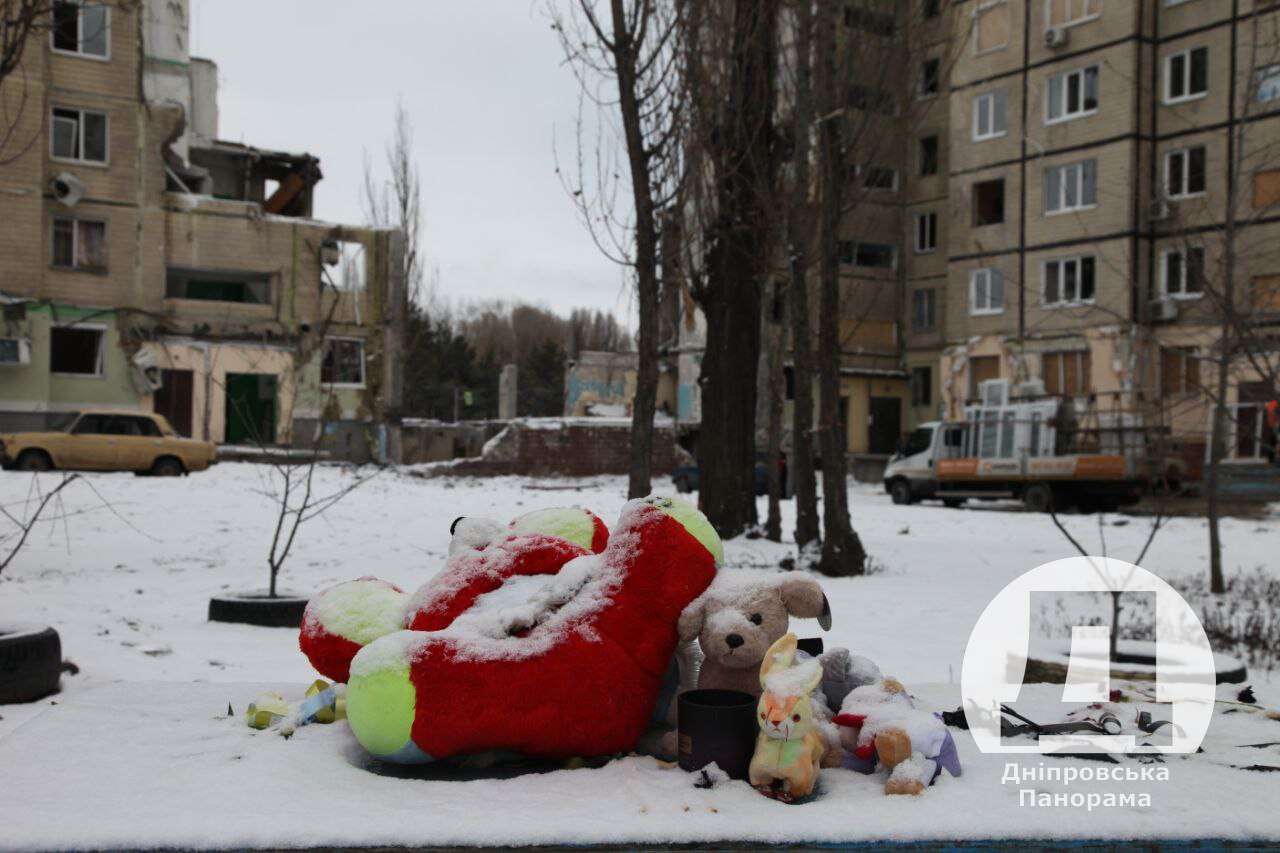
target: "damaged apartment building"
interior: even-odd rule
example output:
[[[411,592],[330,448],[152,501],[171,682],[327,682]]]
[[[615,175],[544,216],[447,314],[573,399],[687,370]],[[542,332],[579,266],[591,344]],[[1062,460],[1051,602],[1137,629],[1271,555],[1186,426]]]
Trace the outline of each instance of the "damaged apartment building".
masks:
[[[53,3],[51,32],[34,35],[18,71],[0,83],[7,118],[14,123],[0,158],[0,431],[58,426],[71,413],[87,407],[155,410],[185,435],[231,445],[322,445],[349,459],[394,459],[399,445],[400,351],[404,307],[403,240],[396,231],[334,225],[312,219],[314,195],[322,176],[319,160],[309,154],[271,151],[218,139],[217,67],[188,53],[188,10],[186,0],[146,0],[108,5],[74,2]]]

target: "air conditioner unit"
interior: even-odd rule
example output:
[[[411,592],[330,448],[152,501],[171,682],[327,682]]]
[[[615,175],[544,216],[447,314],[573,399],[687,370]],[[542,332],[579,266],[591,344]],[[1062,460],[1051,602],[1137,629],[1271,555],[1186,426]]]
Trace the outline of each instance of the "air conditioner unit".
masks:
[[[163,388],[163,371],[159,368],[154,351],[141,349],[131,358],[134,384],[139,393],[153,393]]]
[[[979,397],[982,407],[995,407],[1008,405],[1010,384],[1008,379],[989,379],[979,383]]]
[[[1045,30],[1045,46],[1054,49],[1063,47],[1067,45],[1069,41],[1069,34],[1066,29],[1058,27],[1052,27]]]
[[[1150,317],[1153,322],[1170,322],[1176,320],[1179,314],[1179,305],[1176,299],[1170,298],[1161,298],[1150,301]]]
[[[1152,202],[1150,209],[1148,218],[1149,222],[1159,222],[1168,220],[1172,213],[1171,207],[1168,201],[1164,197],[1159,197]]]
[[[30,364],[30,340],[23,338],[6,337],[8,338],[0,338],[0,367],[7,366],[21,366]]]

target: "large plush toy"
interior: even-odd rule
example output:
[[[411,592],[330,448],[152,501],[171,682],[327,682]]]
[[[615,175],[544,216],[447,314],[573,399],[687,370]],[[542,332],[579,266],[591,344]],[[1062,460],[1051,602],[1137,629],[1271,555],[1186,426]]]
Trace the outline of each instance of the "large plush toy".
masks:
[[[884,787],[886,794],[918,795],[934,781],[944,768],[957,777],[962,774],[955,742],[945,724],[935,715],[915,708],[911,698],[901,683],[889,677],[877,683],[856,688],[846,698],[834,721],[840,728],[840,740],[846,752],[845,767],[864,773],[872,773],[881,767],[890,771]]]
[[[510,529],[459,526],[446,570],[406,600],[398,591],[368,579],[334,597],[362,608],[374,598],[400,604],[403,629],[378,636],[349,658],[347,713],[353,733],[370,753],[385,760],[412,762],[499,751],[552,759],[630,751],[644,730],[678,639],[676,627],[681,611],[707,588],[723,555],[712,525],[693,506],[675,499],[652,498],[628,503],[601,552],[594,522],[589,546],[547,532],[546,518],[529,533],[519,521]],[[367,615],[342,621],[336,601],[321,601],[310,607],[304,633],[327,636],[378,620]],[[362,635],[341,634],[354,645],[393,620],[387,615]],[[324,643],[304,638],[303,646],[314,652]]]
[[[794,634],[787,634],[769,647],[759,674],[762,693],[758,706],[758,721],[760,732],[749,770],[750,783],[767,796],[788,802],[811,795],[817,781],[827,745],[815,717],[815,701],[811,695],[821,682],[823,673],[820,663],[811,658],[796,663],[797,639]]]
[[[445,626],[483,594],[496,590],[506,579],[484,567],[478,568],[473,555],[489,547],[520,550],[522,559],[504,564],[514,573],[524,575],[552,575],[574,557],[604,550],[609,532],[602,521],[589,511],[575,508],[544,509],[521,516],[505,527],[486,519],[457,518],[452,525],[449,561],[445,570],[411,597],[390,583],[367,577],[340,584],[315,596],[306,607],[299,646],[317,670],[332,681],[347,682],[351,660],[359,650],[376,639],[402,629],[433,630]]]

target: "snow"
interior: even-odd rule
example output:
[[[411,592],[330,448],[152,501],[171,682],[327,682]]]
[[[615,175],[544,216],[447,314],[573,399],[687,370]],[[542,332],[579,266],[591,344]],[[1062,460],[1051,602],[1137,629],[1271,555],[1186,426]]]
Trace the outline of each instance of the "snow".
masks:
[[[296,703],[315,676],[297,647],[297,631],[207,622],[209,596],[265,586],[272,523],[269,468],[226,462],[187,479],[92,474],[63,492],[61,505],[0,579],[0,623],[53,624],[80,674],[63,676],[63,693],[33,705],[0,707],[0,849],[220,846],[391,845],[851,841],[899,839],[1143,837],[1280,838],[1280,774],[1242,770],[1251,765],[1280,765],[1280,747],[1248,745],[1280,742],[1280,722],[1236,706],[1221,706],[1200,755],[1170,757],[1168,782],[1001,782],[1005,766],[1092,769],[1098,761],[979,754],[969,734],[953,729],[965,776],[943,776],[919,797],[885,797],[881,777],[824,769],[817,799],[801,807],[774,803],[737,781],[698,790],[691,776],[647,758],[629,757],[600,767],[529,774],[430,767],[411,773],[371,765],[344,724],[301,726],[291,738],[245,726],[243,709],[263,691],[277,691]],[[825,644],[853,648],[905,683],[922,712],[956,708],[963,646],[980,613],[1006,583],[1041,563],[1075,554],[1047,518],[996,505],[952,511],[931,505],[893,506],[878,488],[850,487],[853,522],[880,570],[864,578],[822,579],[835,621]],[[625,500],[625,477],[566,480],[424,478],[389,472],[369,481],[301,531],[280,583],[307,593],[370,574],[412,591],[439,571],[449,553],[451,521],[458,516],[508,521],[530,510],[561,504],[592,508],[613,528]],[[1200,519],[1172,518],[1159,533],[1143,566],[1165,578],[1207,575],[1206,528]],[[1224,519],[1226,569],[1275,571],[1275,510],[1265,520]],[[1093,809],[1019,805],[1019,787],[1052,793],[1150,793],[1150,806]],[[794,547],[742,538],[725,543],[725,571],[773,570]],[[1061,719],[1060,688],[1029,686],[1013,705],[1037,722]],[[1105,528],[1109,555],[1132,560],[1148,534],[1145,519]],[[12,509],[27,498],[30,475],[0,473],[0,505]],[[1266,706],[1280,706],[1280,677],[1250,671],[1250,681]],[[317,489],[327,494],[359,474],[334,465],[317,473]],[[1097,542],[1097,519],[1070,515],[1062,520],[1081,542]],[[791,621],[801,638],[819,631],[813,620]],[[794,507],[786,502],[782,529],[792,529]]]

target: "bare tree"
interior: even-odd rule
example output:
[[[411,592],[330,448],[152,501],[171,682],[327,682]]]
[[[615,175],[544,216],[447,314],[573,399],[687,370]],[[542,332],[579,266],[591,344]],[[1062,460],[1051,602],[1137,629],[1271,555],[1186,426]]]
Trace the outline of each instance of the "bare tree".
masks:
[[[54,488],[46,492],[39,493],[39,475],[33,476],[32,487],[35,492],[34,507],[27,511],[34,501],[29,500],[23,503],[23,512],[19,514],[0,504],[0,513],[14,528],[8,533],[0,536],[0,546],[12,540],[13,543],[0,561],[0,575],[12,563],[27,541],[31,532],[35,527],[50,504],[59,498],[62,491],[80,478],[80,474],[64,474]]]
[[[779,279],[774,279],[768,286],[763,332],[764,352],[761,375],[765,404],[766,425],[765,456],[768,507],[764,536],[773,541],[781,541],[781,501],[784,485],[779,463],[782,453],[785,377],[783,361],[786,333],[786,285]]]
[[[578,121],[577,172],[571,176],[561,171],[562,179],[593,239],[606,256],[627,268],[636,285],[638,315],[638,370],[632,413],[628,494],[632,498],[645,496],[651,491],[651,468],[658,376],[661,217],[664,209],[676,201],[681,173],[682,111],[678,46],[679,29],[675,0],[608,0],[606,14],[597,0],[572,0],[565,14],[553,4],[547,7],[567,61],[577,77],[584,99],[594,105],[604,126],[612,130],[595,141],[595,172],[588,177],[581,114]],[[621,139],[627,160],[630,206],[619,200],[607,150]]]
[[[397,101],[392,136],[384,150],[386,177],[379,179],[366,152],[361,202],[366,221],[372,226],[398,229],[404,234],[403,273],[407,300],[424,300],[424,272],[421,256],[422,211],[421,206],[421,180],[414,149],[414,131],[412,119],[402,101]]]
[[[700,378],[702,415],[697,451],[700,473],[700,507],[723,537],[732,537],[757,523],[754,482],[758,366],[761,352],[761,296],[768,275],[778,143],[774,127],[780,0],[725,0],[705,3],[681,0],[685,91],[690,116],[686,138],[687,165],[683,199],[686,215],[686,262],[690,291],[706,318],[706,338]]]

